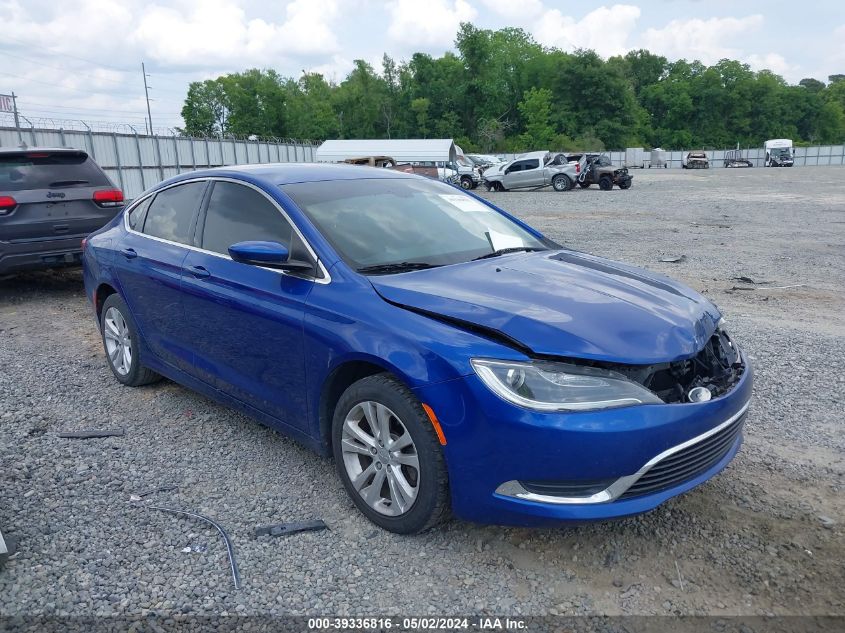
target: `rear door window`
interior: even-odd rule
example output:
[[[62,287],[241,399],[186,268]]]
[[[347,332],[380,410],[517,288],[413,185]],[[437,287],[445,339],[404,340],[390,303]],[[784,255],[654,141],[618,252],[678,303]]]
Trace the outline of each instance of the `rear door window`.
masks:
[[[171,187],[162,191],[157,194],[147,210],[142,233],[171,241],[188,244],[190,240],[193,217],[202,199],[207,183],[203,181],[188,183]]]
[[[147,211],[154,197],[151,196],[135,206],[129,211],[128,218],[128,222],[130,229],[137,231],[141,231]]]
[[[242,241],[271,241],[278,242],[290,248],[292,231],[291,226],[276,206],[262,194],[252,188],[228,182],[215,182],[206,213],[202,236],[202,249],[227,255],[229,246]]]
[[[29,153],[0,155],[0,190],[9,192],[29,190],[52,189],[72,187],[111,187],[112,185],[102,170],[85,153],[65,152],[33,152]]]

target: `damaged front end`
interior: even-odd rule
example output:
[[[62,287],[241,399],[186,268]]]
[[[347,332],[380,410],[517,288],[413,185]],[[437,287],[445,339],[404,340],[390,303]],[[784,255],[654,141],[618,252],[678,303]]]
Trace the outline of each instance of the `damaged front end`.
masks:
[[[694,391],[703,388],[708,394],[704,399],[716,398],[730,392],[739,381],[745,370],[745,363],[739,350],[724,329],[718,328],[708,340],[703,349],[691,358],[665,363],[642,366],[620,365],[608,365],[607,368],[622,374],[650,390],[666,403],[678,403],[700,401],[702,391]]]
[[[633,180],[633,176],[629,174],[629,172],[627,168],[624,167],[614,170],[613,183],[618,186],[624,187],[629,184]]]

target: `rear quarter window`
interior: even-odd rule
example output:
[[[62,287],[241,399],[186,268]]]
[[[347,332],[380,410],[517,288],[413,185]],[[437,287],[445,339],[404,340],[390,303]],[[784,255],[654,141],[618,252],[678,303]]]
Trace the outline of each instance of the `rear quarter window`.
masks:
[[[85,154],[67,153],[46,153],[34,152],[29,154],[16,154],[0,155],[0,191],[16,191],[63,188],[70,187],[112,187],[110,181],[101,169]]]

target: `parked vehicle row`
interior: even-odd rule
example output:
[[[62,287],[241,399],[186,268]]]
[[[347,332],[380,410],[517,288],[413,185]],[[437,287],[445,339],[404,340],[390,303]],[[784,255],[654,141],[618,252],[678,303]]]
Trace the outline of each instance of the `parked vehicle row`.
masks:
[[[514,189],[539,188],[550,186],[557,191],[568,191],[574,186],[580,171],[580,165],[576,163],[570,163],[566,155],[561,153],[553,154],[548,151],[537,151],[524,154],[512,161],[491,167],[483,173],[484,184],[489,191],[506,191]]]
[[[487,169],[483,174],[484,183],[489,191],[508,191],[514,189],[537,189],[550,186],[556,191],[568,191],[577,185],[583,188],[596,184],[603,190],[610,190],[615,185],[622,189],[631,188],[633,178],[626,168],[615,167],[605,155],[595,154],[568,154],[539,151],[524,154],[513,160]]]

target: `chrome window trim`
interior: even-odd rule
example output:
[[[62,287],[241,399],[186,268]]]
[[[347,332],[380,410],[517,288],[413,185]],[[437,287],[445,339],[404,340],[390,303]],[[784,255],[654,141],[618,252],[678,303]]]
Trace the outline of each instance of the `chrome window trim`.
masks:
[[[282,215],[299,237],[314,260],[324,278],[304,277],[282,270],[261,266],[252,266],[298,279],[326,285],[332,281],[328,270],[297,226],[283,208],[265,192],[251,183],[228,177],[210,176],[212,177],[200,177],[183,180],[151,192],[133,201],[132,205],[125,210],[123,220],[124,229],[129,233],[167,244],[181,247],[194,251],[234,261],[229,255],[178,242],[136,231],[129,226],[129,214],[146,199],[168,189],[181,185],[196,182],[210,182],[214,181],[227,182],[251,188],[265,197]]]
[[[519,481],[513,480],[503,483],[496,489],[495,493],[503,496],[512,497],[524,500],[554,505],[594,504],[611,502],[621,496],[655,465],[670,456],[708,438],[733,424],[746,413],[750,405],[750,398],[738,411],[726,420],[710,430],[662,452],[650,460],[635,473],[618,479],[604,490],[587,497],[565,497],[533,493],[526,490]]]

